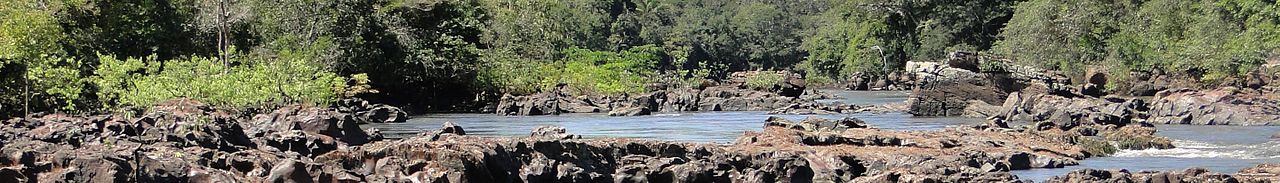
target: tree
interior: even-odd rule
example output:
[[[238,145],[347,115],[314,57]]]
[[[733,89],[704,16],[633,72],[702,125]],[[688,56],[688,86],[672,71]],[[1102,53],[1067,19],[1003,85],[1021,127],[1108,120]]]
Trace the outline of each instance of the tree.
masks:
[[[0,70],[5,71],[0,81],[5,84],[0,87],[0,105],[9,105],[0,107],[0,117],[27,114],[33,111],[62,110],[68,111],[76,109],[76,101],[81,95],[84,83],[80,80],[79,62],[71,57],[61,48],[67,36],[58,25],[52,11],[57,6],[43,6],[37,2],[19,1],[0,7]]]

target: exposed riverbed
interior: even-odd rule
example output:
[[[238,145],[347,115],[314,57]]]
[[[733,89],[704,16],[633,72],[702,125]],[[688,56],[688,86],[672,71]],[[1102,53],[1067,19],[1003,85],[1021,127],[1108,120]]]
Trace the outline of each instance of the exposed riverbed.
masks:
[[[534,127],[551,125],[564,127],[572,133],[582,135],[587,138],[603,138],[614,137],[714,143],[730,143],[747,131],[759,131],[765,119],[771,116],[778,116],[795,120],[811,117],[831,118],[856,117],[877,128],[893,130],[933,130],[955,125],[968,125],[982,123],[984,119],[956,117],[930,118],[915,117],[904,113],[815,115],[770,115],[763,111],[663,113],[649,116],[625,117],[610,117],[604,114],[567,114],[555,116],[504,116],[493,114],[438,114],[418,116],[404,123],[368,124],[365,128],[377,128],[389,137],[400,137],[414,135],[424,130],[437,129],[443,122],[453,122],[466,128],[468,135],[489,136],[526,136]],[[1152,170],[1179,170],[1191,167],[1203,167],[1220,172],[1233,172],[1260,163],[1280,163],[1280,141],[1269,139],[1270,135],[1280,131],[1280,126],[1212,126],[1190,125],[1159,125],[1157,135],[1170,137],[1178,148],[1162,150],[1124,150],[1111,157],[1092,158],[1081,161],[1079,166],[1055,169],[1040,169],[1013,171],[1022,179],[1040,181],[1078,169],[1086,168],[1101,169],[1126,169],[1131,171]],[[818,102],[841,102],[849,104],[872,105],[904,101],[909,93],[898,91],[825,91],[842,98],[835,100],[822,100]]]
[[[794,120],[799,120],[809,117],[836,119],[847,117],[855,117],[863,120],[877,128],[893,130],[926,130],[939,129],[954,125],[965,125],[981,123],[982,119],[958,117],[915,117],[905,113],[861,114],[806,115],[771,115],[764,111],[738,111],[734,112],[711,112],[663,113],[647,116],[625,117],[611,117],[604,114],[569,114],[542,116],[505,116],[493,114],[438,114],[417,116],[405,123],[366,124],[365,128],[377,128],[391,138],[414,135],[423,130],[437,129],[443,122],[453,122],[467,128],[468,135],[491,136],[523,136],[536,127],[551,125],[564,127],[572,133],[582,135],[587,138],[619,137],[679,141],[722,143],[730,143],[747,131],[760,131],[764,121],[770,116],[779,116]],[[908,92],[898,91],[837,91],[826,91],[841,98],[836,100],[823,100],[819,102],[842,102],[847,104],[874,105],[905,101]]]

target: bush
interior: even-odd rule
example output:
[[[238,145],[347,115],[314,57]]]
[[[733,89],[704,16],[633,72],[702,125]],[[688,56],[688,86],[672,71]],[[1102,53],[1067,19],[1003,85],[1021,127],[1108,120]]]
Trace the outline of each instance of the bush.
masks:
[[[755,74],[748,76],[747,80],[747,84],[750,88],[758,90],[764,90],[771,89],[785,78],[780,74],[769,72],[760,72]]]
[[[482,64],[483,69],[479,69],[477,79],[476,77],[477,86],[483,90],[515,95],[526,95],[538,92],[543,89],[542,83],[547,74],[558,72],[559,68],[540,60],[526,59],[515,57],[515,55],[504,51],[488,50]]]
[[[358,86],[347,87],[348,80],[329,71],[307,60],[312,52],[287,50],[279,53],[279,59],[263,59],[259,60],[230,57],[241,65],[228,67],[215,58],[197,57],[159,62],[152,56],[144,59],[132,58],[121,60],[109,55],[100,55],[100,65],[91,81],[100,88],[98,95],[105,106],[112,108],[132,106],[150,106],[169,99],[183,97],[193,98],[216,106],[238,108],[259,108],[291,103],[303,103],[323,105],[342,97],[346,97],[363,92],[370,92],[366,75],[356,75],[357,80],[350,82]]]
[[[1117,147],[1106,141],[1102,140],[1096,140],[1090,137],[1078,137],[1076,145],[1082,148],[1094,157],[1103,157],[1112,155],[1118,151]]]
[[[543,78],[542,87],[546,88],[553,87],[560,83],[568,84],[572,92],[576,92],[580,94],[601,94],[610,95],[643,93],[647,91],[646,85],[652,82],[651,78],[656,75],[655,65],[659,57],[657,48],[650,45],[637,47],[621,52],[592,51],[587,49],[573,48],[565,50],[565,58],[556,64],[562,67],[553,67],[543,66],[539,71],[550,77]]]

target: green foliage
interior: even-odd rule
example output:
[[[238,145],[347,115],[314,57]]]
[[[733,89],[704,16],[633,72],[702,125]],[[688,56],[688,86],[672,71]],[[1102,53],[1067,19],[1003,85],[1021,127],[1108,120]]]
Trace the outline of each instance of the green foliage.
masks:
[[[772,88],[782,81],[785,78],[780,74],[768,72],[760,72],[747,77],[747,86],[757,90],[767,90]]]
[[[641,92],[657,73],[666,73],[663,82],[683,80],[688,87],[701,85],[704,79],[724,79],[731,71],[803,69],[815,86],[860,77],[877,77],[901,69],[905,62],[939,59],[954,50],[989,52],[1010,56],[1019,63],[1064,70],[1073,75],[1083,75],[1084,68],[1101,66],[1122,82],[1129,71],[1182,74],[1212,82],[1251,71],[1266,57],[1280,55],[1280,9],[1274,1],[1234,0],[1146,0],[1142,1],[990,0],[965,1],[861,0],[644,0],[434,0],[236,1],[190,0],[52,1],[14,0],[0,7],[0,116],[17,115],[29,95],[32,110],[94,111],[100,105],[140,105],[156,101],[131,92],[171,93],[156,97],[188,95],[222,101],[223,105],[246,106],[295,101],[321,103],[324,98],[360,97],[395,105],[413,105],[422,110],[436,110],[440,107],[472,109],[467,104],[505,93],[527,94],[545,90],[558,83],[569,83],[578,92],[613,94]],[[231,96],[218,82],[272,83],[298,80],[297,88],[279,87],[268,97],[265,89],[251,97]],[[237,54],[227,63],[212,63],[224,39]],[[167,77],[210,82],[189,86],[167,86]],[[320,83],[329,76],[298,75],[304,71],[353,77]],[[345,91],[321,92],[319,85],[354,85]],[[85,78],[99,78],[91,82],[113,87],[93,87]],[[158,87],[153,89],[138,88],[139,81]],[[182,70],[206,75],[180,74]]]
[[[999,41],[993,49],[996,53],[1008,55],[1021,65],[1029,65],[1064,71],[1070,75],[1083,77],[1085,65],[1098,64],[1106,54],[1106,39],[1115,32],[1117,15],[1130,7],[1124,3],[1111,3],[1099,1],[1034,0],[1018,4],[1014,15],[1001,34],[1005,39]]]
[[[1227,77],[1239,76],[1252,70],[1262,63],[1265,57],[1280,46],[1280,29],[1275,28],[1280,19],[1276,2],[1225,0],[1178,1],[1174,0],[1124,1],[1117,3],[1095,0],[1085,1],[1034,0],[1017,5],[1017,12],[1001,35],[1005,38],[998,43],[995,52],[1010,55],[1021,63],[1062,70],[1076,77],[1082,76],[1087,65],[1102,65],[1114,76],[1112,82],[1126,82],[1129,72],[1165,73],[1188,76],[1212,83]],[[1113,90],[1118,84],[1108,84]]]
[[[561,83],[565,83],[575,91],[581,93],[591,93],[611,95],[624,94],[636,94],[648,91],[646,85],[651,82],[656,73],[653,66],[659,58],[658,49],[653,46],[642,46],[619,52],[612,52],[594,51],[578,48],[565,49],[566,58],[557,63],[562,65],[560,70],[553,70],[548,73],[549,77],[543,78],[543,87],[549,88]]]
[[[818,26],[812,28],[811,35],[804,37],[802,47],[809,57],[795,67],[810,72],[810,78],[831,78],[837,81],[846,81],[855,77],[878,77],[900,69],[908,60],[930,60],[944,58],[946,52],[961,50],[978,51],[989,49],[995,41],[1001,27],[1013,13],[1013,4],[1017,1],[881,1],[857,0],[853,1],[833,1],[828,4],[830,9],[812,19]]]
[[[1009,67],[1008,63],[997,61],[986,61],[984,62],[980,62],[982,63],[978,66],[980,71],[986,73],[1002,73],[1007,72]]]
[[[347,87],[348,80],[324,69],[311,61],[314,50],[323,50],[322,45],[309,50],[285,50],[280,52],[277,59],[266,59],[256,60],[252,58],[232,57],[245,64],[228,68],[215,58],[197,57],[160,62],[152,61],[155,57],[142,58],[117,59],[109,55],[99,55],[101,66],[95,71],[96,76],[91,79],[100,89],[98,94],[105,106],[121,107],[130,106],[149,106],[169,99],[183,97],[193,98],[217,106],[240,108],[268,107],[281,104],[296,103],[325,104],[351,92]]]
[[[64,110],[72,110],[76,108],[75,101],[80,98],[84,85],[78,69],[82,65],[78,60],[68,57],[67,52],[63,51],[61,43],[68,37],[61,29],[51,9],[41,8],[35,2],[17,1],[0,6],[0,70],[4,71],[0,78],[0,109],[0,117],[18,114],[24,110],[21,106],[29,104],[32,110],[38,111],[59,109]]]
[[[1076,137],[1076,145],[1084,149],[1084,151],[1090,154],[1095,157],[1102,157],[1109,156],[1119,151],[1116,146],[1104,140],[1098,139],[1094,137]]]
[[[830,12],[828,16],[835,16],[827,26],[818,29],[818,34],[806,40],[805,47],[811,55],[805,63],[801,64],[801,68],[817,76],[845,79],[853,77],[858,73],[876,75],[883,73],[888,58],[883,54],[887,45],[885,43],[891,42],[888,27],[882,19],[875,17],[876,13],[853,8],[854,12],[862,12],[862,14],[839,13],[835,11]],[[886,50],[891,53],[895,50]]]
[[[685,70],[679,70],[680,75],[685,77],[685,81],[684,82],[686,86],[689,86],[695,88],[703,88],[705,83],[704,81],[707,79],[711,79],[713,72],[719,70],[726,70],[727,66],[723,64],[713,64],[703,61],[698,63],[698,65],[695,69]]]
[[[508,54],[495,50],[490,50],[482,62],[484,69],[480,70],[477,78],[477,82],[484,90],[517,95],[524,95],[536,93],[542,89],[542,78],[544,73],[551,73],[551,71],[543,71],[558,69],[549,66],[541,61],[519,58],[512,54]]]

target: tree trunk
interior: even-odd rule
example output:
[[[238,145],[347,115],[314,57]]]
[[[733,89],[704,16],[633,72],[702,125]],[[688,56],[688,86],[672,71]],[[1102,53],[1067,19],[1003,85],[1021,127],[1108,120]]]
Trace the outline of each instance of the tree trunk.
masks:
[[[230,68],[229,62],[227,61],[226,54],[226,48],[228,43],[226,39],[226,23],[227,15],[225,10],[225,6],[226,0],[219,0],[218,24],[217,28],[218,34],[218,54],[219,60],[224,64],[223,74],[226,74]]]
[[[29,99],[30,101],[30,82],[28,78],[29,74],[29,69],[27,65],[23,65],[22,70],[23,74],[22,78],[24,85],[22,94],[24,99],[23,100],[23,109],[24,113],[23,118],[30,116]]]

